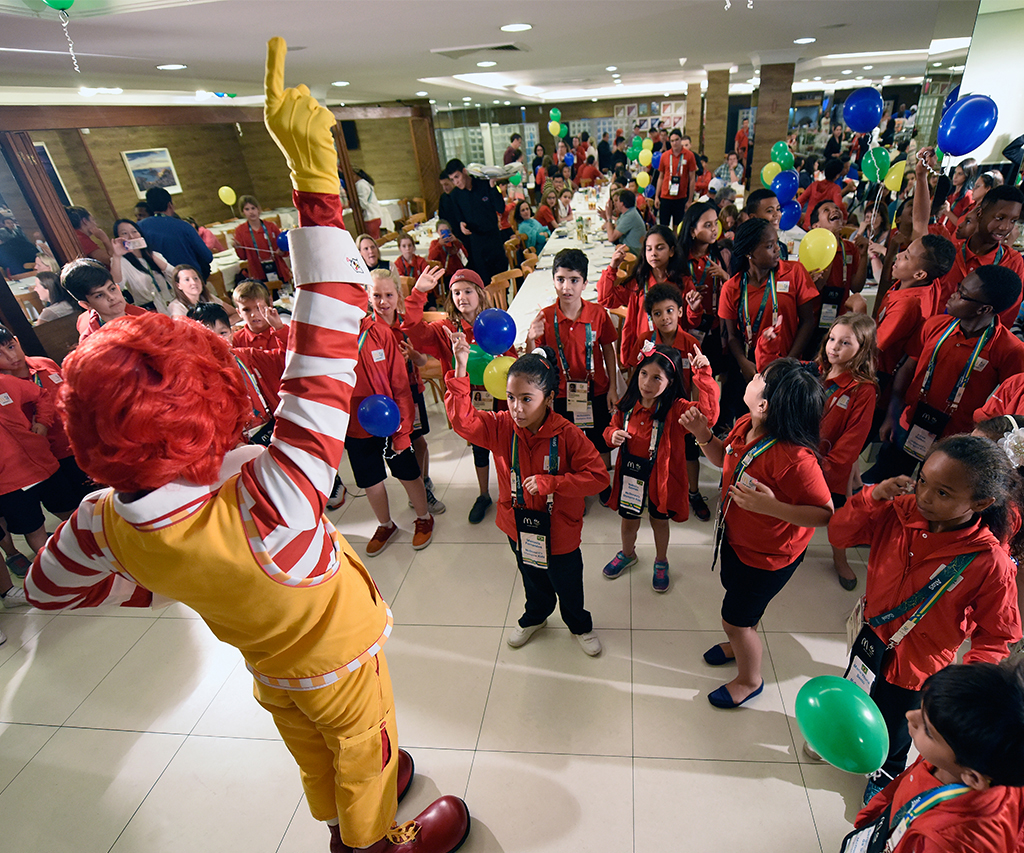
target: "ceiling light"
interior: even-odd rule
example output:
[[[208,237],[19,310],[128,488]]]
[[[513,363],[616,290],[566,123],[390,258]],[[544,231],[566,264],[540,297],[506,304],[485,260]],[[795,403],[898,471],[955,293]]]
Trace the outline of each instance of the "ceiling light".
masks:
[[[666,98],[670,97],[670,93],[666,92],[665,94],[664,92],[664,97]]]
[[[429,93],[425,91],[419,91],[415,93],[417,97],[426,97]]]
[[[169,71],[180,70],[186,69],[188,67],[184,64],[171,63],[173,64],[169,64],[161,65],[156,66],[157,70]]]
[[[596,102],[599,100],[596,97],[595,98],[591,98],[591,102]]]
[[[884,75],[883,80],[887,80],[891,79],[891,75]]]
[[[500,29],[505,32],[523,32],[532,29],[532,25],[527,23],[519,23],[517,24],[511,24],[502,26]]]
[[[462,98],[462,100],[465,102],[471,101],[473,99],[469,96],[467,96]]]
[[[436,100],[434,99],[430,99],[429,102],[429,104],[436,104]]]
[[[496,99],[491,102],[494,104],[499,104],[501,103],[500,100]]]
[[[506,101],[503,102],[503,105],[507,105],[505,106],[511,105],[511,102],[506,100]]]
[[[611,65],[606,67],[606,71],[611,72],[618,71],[617,66]]]
[[[933,67],[941,67],[942,63],[941,61],[937,62],[932,63]]]
[[[802,38],[795,39],[792,43],[799,45],[805,45],[815,43],[816,39],[813,37],[800,37]]]
[[[810,82],[809,81],[809,79],[807,78],[803,78],[801,82],[804,83]]]
[[[819,76],[817,76],[813,78],[815,81],[821,81],[822,78]]]
[[[845,75],[849,75],[853,73],[851,69],[847,69],[840,72]]]
[[[619,73],[613,73],[612,75],[613,79],[617,79],[621,77],[621,74]]]
[[[478,103],[474,103],[474,107],[477,108],[479,108],[481,105]]]
[[[345,102],[340,102],[339,106],[344,107],[346,106]]]
[[[902,76],[898,79],[902,80],[906,80],[906,77],[904,76]]]
[[[857,80],[864,80],[865,78],[861,75],[854,78]]]
[[[351,84],[347,81],[334,81],[331,85],[335,87],[346,87]]]
[[[735,65],[732,65],[729,70],[731,74],[736,73],[738,73],[739,69],[739,67]]]
[[[864,67],[863,65],[863,71],[864,69],[866,71],[874,69],[872,65],[865,65]]]
[[[476,63],[477,67],[486,68],[493,67],[497,64],[496,61],[487,60]]]

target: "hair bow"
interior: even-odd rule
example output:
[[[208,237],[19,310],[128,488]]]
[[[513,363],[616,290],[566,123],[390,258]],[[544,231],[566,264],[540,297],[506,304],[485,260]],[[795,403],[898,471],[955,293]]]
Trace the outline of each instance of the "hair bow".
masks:
[[[637,357],[637,364],[639,364],[645,359],[655,354],[656,350],[654,342],[650,340],[645,340],[642,345]]]
[[[996,443],[1004,450],[1014,467],[1021,467],[1024,463],[1024,428],[1017,427],[1005,433],[1003,437]]]

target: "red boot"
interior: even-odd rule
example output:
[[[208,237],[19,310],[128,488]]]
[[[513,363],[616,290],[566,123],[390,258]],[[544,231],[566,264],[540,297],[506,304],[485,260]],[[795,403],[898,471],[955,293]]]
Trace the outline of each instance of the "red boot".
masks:
[[[397,783],[397,800],[400,804],[408,791],[415,773],[415,766],[414,761],[410,754],[403,749],[399,749]]]
[[[453,853],[462,846],[469,834],[471,820],[467,805],[458,797],[447,795],[441,797],[425,809],[416,819],[393,827],[382,840],[367,849],[368,853]]]

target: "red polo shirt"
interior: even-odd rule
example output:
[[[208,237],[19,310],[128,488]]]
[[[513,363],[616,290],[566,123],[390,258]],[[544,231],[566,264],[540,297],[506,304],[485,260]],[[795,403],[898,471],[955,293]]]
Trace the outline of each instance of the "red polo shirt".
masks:
[[[1024,374],[1018,374],[1009,377],[996,388],[982,407],[976,410],[974,414],[974,422],[979,423],[1003,415],[1009,415],[1024,414]]]
[[[798,306],[819,299],[818,292],[803,266],[796,262],[780,261],[775,274],[778,310],[782,320],[778,333],[780,341],[779,348],[783,354],[789,354],[799,326]],[[745,339],[746,333],[745,325],[739,321],[739,308],[742,274],[737,274],[724,283],[721,291],[718,316],[722,319],[735,321],[741,338]],[[747,301],[748,314],[752,324],[760,308],[767,284],[767,280],[759,286],[748,290]],[[769,294],[760,328],[753,330],[755,337],[773,323],[772,302]]]
[[[924,321],[938,312],[939,279],[935,279],[930,285],[908,288],[890,289],[885,296],[877,317],[877,342],[879,353],[878,371],[892,374],[906,351],[906,344],[915,337]]]
[[[1011,270],[1024,280],[1024,257],[1010,246],[998,246],[983,255],[977,255],[967,246],[968,240],[959,240],[954,237],[952,241],[957,251],[953,267],[940,281],[940,289],[939,304],[943,306],[948,298],[968,274],[981,266],[998,264]],[[1013,324],[1019,312],[1022,299],[1020,294],[1013,306],[999,314],[1000,321],[1008,328]]]
[[[663,199],[686,198],[690,186],[691,176],[697,172],[696,159],[692,152],[684,148],[678,157],[670,150],[662,152],[659,168],[661,179],[661,185],[659,196]],[[678,175],[680,180],[678,193],[674,195],[670,194],[672,175]]]
[[[595,395],[607,393],[610,385],[604,361],[603,346],[613,344],[617,338],[616,330],[606,310],[596,303],[584,300],[578,320],[569,320],[556,303],[541,310],[544,317],[544,333],[535,341],[539,345],[549,346],[559,353],[558,341],[561,340],[561,349],[568,367],[569,377],[559,354],[559,388],[556,396],[560,398],[566,396],[566,379],[581,381],[588,376],[586,361],[586,339],[588,325],[594,337],[592,352],[593,390]],[[558,320],[558,337],[556,338],[554,325],[556,316]]]

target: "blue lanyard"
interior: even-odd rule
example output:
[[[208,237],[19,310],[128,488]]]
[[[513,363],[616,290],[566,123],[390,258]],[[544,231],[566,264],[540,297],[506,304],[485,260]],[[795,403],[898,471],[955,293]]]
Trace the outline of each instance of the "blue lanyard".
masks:
[[[950,394],[947,401],[947,407],[951,406],[950,411],[955,411],[959,404],[969,379],[982,350],[995,333],[995,323],[993,323],[982,332],[974,349]],[[931,355],[918,399],[923,399],[930,389],[940,348],[959,326],[959,320],[954,320],[938,340]]]
[[[515,486],[515,494],[514,499],[517,506],[525,507],[525,498],[522,484],[523,480],[520,469],[518,447],[519,443],[517,434],[513,432],[511,460],[511,470]],[[553,436],[549,441],[548,474],[557,474],[559,462],[558,455],[558,436]],[[550,513],[554,497],[553,493],[547,496],[547,506]]]
[[[746,345],[751,348],[756,344],[755,335],[759,334],[768,299],[770,294],[772,305],[772,323],[778,314],[778,303],[775,273],[774,269],[769,276],[758,312],[752,323],[749,312],[748,297],[748,273],[744,273],[741,279],[739,307],[738,314],[746,329]]]

